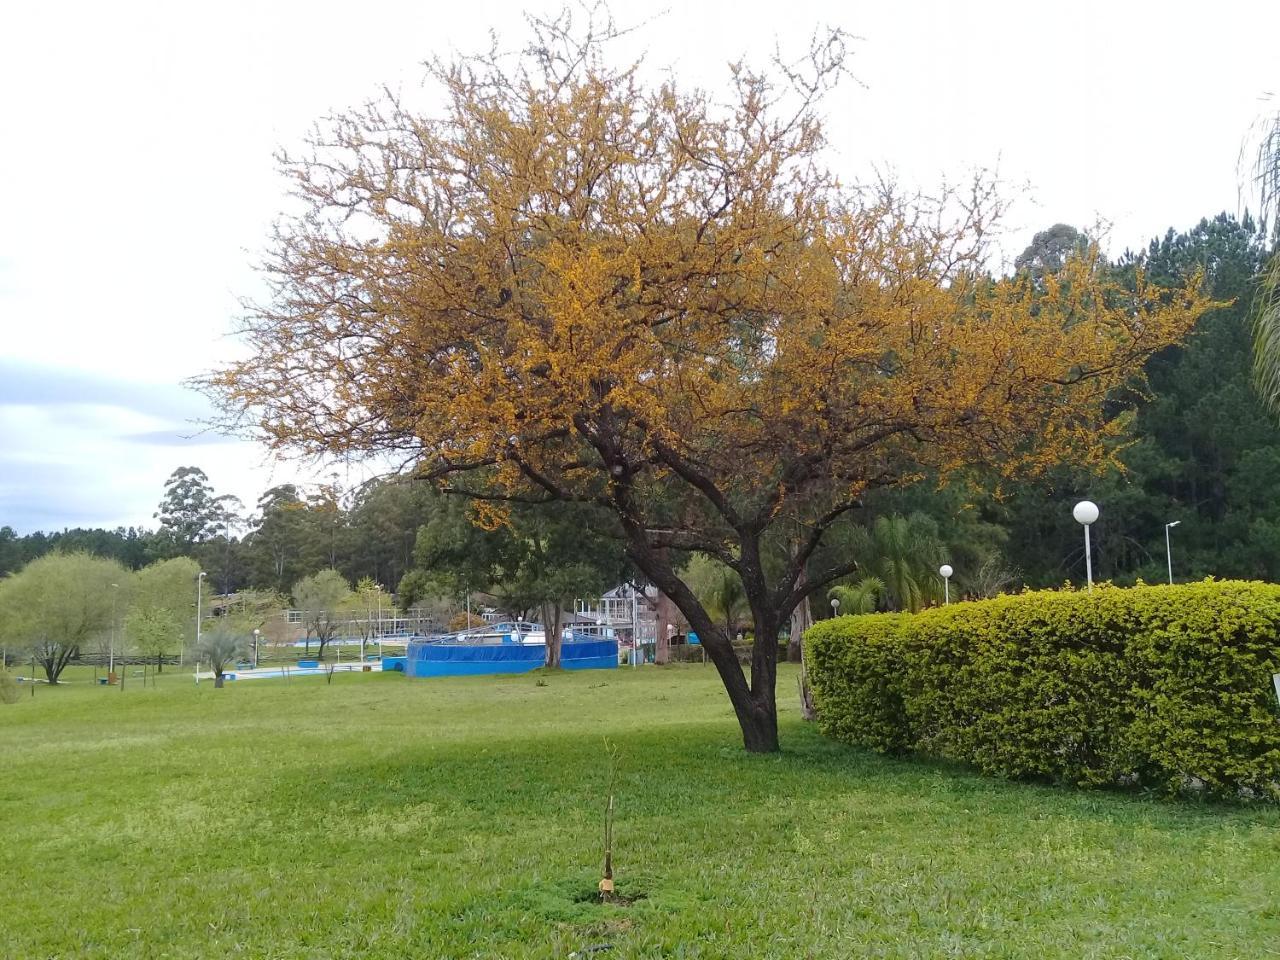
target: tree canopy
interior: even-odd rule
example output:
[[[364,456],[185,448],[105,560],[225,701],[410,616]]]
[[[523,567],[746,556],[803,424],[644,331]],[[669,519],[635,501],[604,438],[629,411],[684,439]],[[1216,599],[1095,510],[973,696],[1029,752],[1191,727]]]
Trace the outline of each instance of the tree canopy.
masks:
[[[805,68],[735,66],[723,93],[646,84],[638,66],[611,67],[598,37],[579,42],[557,23],[545,24],[518,67],[491,57],[435,63],[432,72],[447,106],[438,116],[417,115],[393,98],[335,117],[307,156],[283,160],[306,210],[279,225],[266,269],[275,293],[245,318],[252,357],[212,375],[207,383],[232,418],[250,422],[270,445],[309,454],[395,456],[479,503],[569,500],[609,510],[636,566],[674,600],[700,635],[729,692],[749,750],[777,749],[775,683],[778,627],[804,595],[848,572],[848,564],[800,576],[825,533],[872,490],[981,460],[1009,476],[1063,460],[1100,465],[1114,429],[1102,401],[1138,373],[1145,358],[1181,338],[1208,304],[1195,278],[1163,288],[1138,270],[1122,284],[1091,249],[1071,254],[1045,283],[985,277],[982,260],[994,194],[984,185],[937,203],[846,186],[824,166],[818,104],[843,68],[841,35],[814,46]],[[681,578],[671,551],[693,549],[715,557],[740,574],[751,606],[756,638],[748,682],[725,635]],[[761,559],[761,540],[775,527],[796,531],[789,562],[771,575]]]
[[[342,612],[352,599],[351,586],[337,570],[324,569],[299,581],[293,588],[293,599],[301,613],[307,633],[308,650],[310,639],[314,638],[318,644],[318,656],[323,658],[326,647],[335,637],[343,618]]]
[[[225,521],[223,507],[215,497],[207,476],[201,468],[185,465],[175,470],[165,483],[165,492],[155,517],[160,521],[160,533],[170,538],[178,548],[186,548],[209,539]]]
[[[204,587],[198,581],[199,564],[187,557],[177,557],[151,564],[135,574],[130,607],[125,624],[125,636],[134,649],[143,655],[156,658],[157,666],[161,666],[163,657],[176,649],[186,636],[194,640],[196,590]]]
[[[33,561],[16,574],[0,582],[0,636],[9,644],[26,650],[43,669],[49,683],[57,683],[62,671],[81,646],[106,635],[113,629],[112,616],[123,614],[124,597],[114,604],[116,591],[127,591],[130,573],[118,562],[84,553],[52,553]]]

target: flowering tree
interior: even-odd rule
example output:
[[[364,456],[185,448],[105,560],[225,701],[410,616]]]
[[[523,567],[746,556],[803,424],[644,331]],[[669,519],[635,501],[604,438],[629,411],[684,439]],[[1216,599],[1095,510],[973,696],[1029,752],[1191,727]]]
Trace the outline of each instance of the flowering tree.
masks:
[[[704,91],[643,83],[640,67],[611,68],[597,35],[576,42],[564,22],[534,24],[537,41],[516,63],[497,56],[436,62],[430,71],[446,103],[438,116],[421,116],[392,97],[333,119],[304,158],[282,158],[306,211],[279,225],[266,266],[274,294],[245,317],[251,357],[207,378],[227,413],[277,447],[317,455],[398,456],[405,467],[471,499],[490,522],[501,522],[504,502],[580,501],[607,509],[633,563],[678,605],[720,673],[750,751],[777,750],[775,686],[779,631],[803,596],[852,571],[853,561],[807,570],[821,540],[868,491],[981,460],[1011,474],[1068,458],[1095,463],[1105,458],[1102,401],[1153,353],[1180,338],[1206,306],[1193,281],[1178,291],[1112,281],[1093,250],[1078,252],[1043,282],[987,279],[981,269],[994,194],[984,186],[934,203],[845,186],[823,166],[818,104],[841,71],[841,36],[823,37],[803,64],[759,72],[735,65],[724,105]],[[713,556],[741,578],[756,638],[748,673],[739,666],[729,637],[678,573],[683,550]],[[765,564],[766,544],[786,541],[786,562]]]

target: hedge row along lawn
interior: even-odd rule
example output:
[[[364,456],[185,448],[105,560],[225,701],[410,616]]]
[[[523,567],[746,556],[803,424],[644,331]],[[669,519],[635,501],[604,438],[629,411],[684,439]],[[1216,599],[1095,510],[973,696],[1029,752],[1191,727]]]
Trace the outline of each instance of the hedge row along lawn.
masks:
[[[1042,591],[936,608],[913,615],[869,615],[834,619],[817,625],[806,635],[806,654],[821,726],[829,736],[894,755],[910,752],[964,762],[998,776],[1091,786],[1150,788],[1167,794],[1194,793],[1280,802],[1280,711],[1271,675],[1280,671],[1280,584],[1206,581],[1178,586],[1101,587],[1094,592]]]
[[[167,672],[156,687],[98,688],[73,670],[66,685],[0,708],[0,956],[18,958],[565,958],[615,958],[1262,957],[1280,955],[1280,810],[1143,800],[1004,783],[933,764],[887,759],[827,740],[787,702],[781,755],[748,756],[712,667],[687,666],[560,675],[418,681],[374,674],[229,684],[222,691]],[[615,850],[616,884],[630,906],[596,904],[608,740],[620,753]],[[779,689],[796,689],[788,670]]]

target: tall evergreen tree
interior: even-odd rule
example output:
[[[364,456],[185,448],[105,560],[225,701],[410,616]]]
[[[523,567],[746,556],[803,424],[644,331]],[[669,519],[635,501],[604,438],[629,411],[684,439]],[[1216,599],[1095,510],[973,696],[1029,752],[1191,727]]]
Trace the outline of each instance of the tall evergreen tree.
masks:
[[[173,544],[175,551],[182,552],[216,535],[222,515],[218,501],[204,471],[195,466],[185,466],[175,470],[165,482],[165,491],[155,517],[160,523],[159,534]]]

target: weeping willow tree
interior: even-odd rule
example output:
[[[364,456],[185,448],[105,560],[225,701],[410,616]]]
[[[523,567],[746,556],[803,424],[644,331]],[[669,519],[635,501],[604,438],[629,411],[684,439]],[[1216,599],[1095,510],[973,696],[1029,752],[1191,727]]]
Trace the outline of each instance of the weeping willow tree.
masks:
[[[1280,250],[1274,252],[1261,274],[1254,309],[1254,374],[1256,387],[1264,404],[1274,413],[1280,416]],[[1280,110],[1273,115],[1261,119],[1255,128],[1256,152],[1253,156],[1251,176],[1258,194],[1260,211],[1264,223],[1280,211]]]

